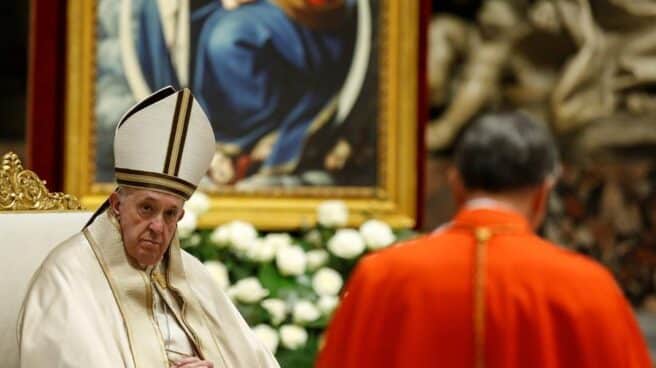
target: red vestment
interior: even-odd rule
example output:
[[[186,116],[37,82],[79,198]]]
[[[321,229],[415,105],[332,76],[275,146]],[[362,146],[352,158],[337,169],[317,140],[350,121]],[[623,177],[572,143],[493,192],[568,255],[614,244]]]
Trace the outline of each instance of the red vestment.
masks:
[[[474,317],[476,229],[486,228],[493,234],[486,242],[482,290],[483,340],[480,356],[482,366],[498,368],[572,367],[647,368],[651,366],[647,348],[629,305],[609,272],[586,257],[554,245],[536,236],[525,219],[513,211],[494,209],[463,209],[445,229],[373,254],[363,259],[354,271],[326,335],[326,343],[320,354],[317,367],[324,368],[402,367],[475,367],[476,353]]]

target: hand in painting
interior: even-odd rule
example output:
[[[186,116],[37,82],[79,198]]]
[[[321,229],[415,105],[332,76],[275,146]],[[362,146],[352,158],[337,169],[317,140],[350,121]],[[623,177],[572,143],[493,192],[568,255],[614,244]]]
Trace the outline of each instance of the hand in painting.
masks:
[[[225,10],[233,10],[244,4],[253,2],[256,0],[220,0]]]
[[[209,176],[215,184],[221,185],[229,183],[235,176],[235,170],[231,158],[227,156],[222,152],[217,150],[211,162],[208,174]]]
[[[326,156],[324,160],[324,166],[326,170],[331,171],[335,171],[343,169],[347,161],[351,156],[352,148],[350,143],[344,139],[340,139],[336,144]]]

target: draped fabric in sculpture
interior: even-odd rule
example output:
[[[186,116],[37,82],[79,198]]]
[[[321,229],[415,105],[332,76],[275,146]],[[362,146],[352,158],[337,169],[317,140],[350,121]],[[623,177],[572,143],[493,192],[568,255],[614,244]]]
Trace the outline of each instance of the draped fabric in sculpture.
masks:
[[[449,145],[461,126],[478,112],[484,109],[509,106],[522,108],[549,121],[558,133],[570,133],[594,123],[609,120],[644,120],[656,114],[656,100],[650,91],[656,81],[656,73],[651,66],[656,62],[656,50],[652,47],[656,39],[656,3],[625,0],[608,0],[591,2],[587,0],[544,0],[530,4],[489,0],[482,5],[476,25],[449,15],[441,15],[434,20],[431,30],[433,42],[431,54],[431,84],[433,104],[444,107],[444,111],[428,126],[427,141],[430,148],[441,149]],[[461,71],[454,73],[455,62],[464,56],[465,64]],[[460,75],[457,80],[450,80],[449,75]]]

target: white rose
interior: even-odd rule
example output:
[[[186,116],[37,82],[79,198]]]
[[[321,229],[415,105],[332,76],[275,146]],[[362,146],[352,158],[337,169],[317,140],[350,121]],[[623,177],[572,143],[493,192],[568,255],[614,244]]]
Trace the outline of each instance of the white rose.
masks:
[[[281,273],[288,276],[293,275],[300,275],[305,272],[307,260],[304,252],[302,248],[298,246],[286,246],[278,249],[276,256],[276,264]]]
[[[234,286],[230,288],[228,292],[231,297],[238,301],[251,304],[259,301],[268,295],[268,290],[264,289],[256,277],[250,277],[238,281]]]
[[[280,299],[271,298],[262,301],[261,306],[268,312],[271,317],[272,323],[275,325],[277,325],[284,321],[287,315],[287,306],[285,302]]]
[[[295,323],[304,324],[312,322],[316,320],[321,316],[320,312],[314,304],[306,300],[301,300],[294,305],[293,314],[293,319]]]
[[[359,230],[368,248],[374,250],[380,249],[388,246],[395,241],[395,237],[390,227],[385,223],[378,220],[372,219],[361,225]]]
[[[322,240],[321,233],[316,229],[309,231],[304,237],[304,240],[315,246],[320,246]]]
[[[193,212],[189,211],[185,211],[184,216],[178,221],[177,226],[177,230],[180,237],[185,238],[189,237],[193,232],[196,228],[197,224],[197,217]]]
[[[276,253],[276,248],[262,239],[255,239],[251,247],[248,249],[247,254],[250,259],[257,262],[269,262],[275,257]]]
[[[206,267],[212,278],[222,290],[226,290],[230,285],[228,273],[227,269],[221,262],[217,261],[206,261],[204,264]]]
[[[320,297],[319,301],[316,303],[319,309],[323,314],[327,316],[331,315],[336,308],[339,303],[339,298],[335,296],[325,295]]]
[[[353,229],[339,229],[333,237],[328,242],[328,249],[334,254],[339,257],[347,259],[352,259],[360,255],[365,250],[365,244],[363,239],[359,232]]]
[[[322,202],[317,209],[317,214],[318,222],[322,225],[328,227],[340,227],[346,225],[348,218],[348,210],[344,202],[336,200]]]
[[[184,206],[185,212],[193,212],[196,216],[200,216],[209,210],[210,206],[210,202],[209,197],[200,191],[196,191],[185,203]]]
[[[336,271],[332,269],[328,268],[321,268],[313,277],[312,284],[313,288],[317,294],[321,296],[326,295],[334,296],[338,294],[343,285],[343,280],[340,274]]]
[[[196,247],[201,244],[202,239],[201,235],[197,233],[195,233],[191,235],[191,236],[188,240],[188,241],[181,244],[183,247],[190,248]]]
[[[197,234],[193,234],[189,240],[189,244],[191,247],[195,247],[201,244],[202,239],[201,235],[196,233]]]
[[[306,255],[307,259],[307,266],[310,271],[313,271],[324,265],[328,260],[329,255],[326,251],[321,249],[316,249],[318,250],[313,250],[309,251]]]
[[[276,250],[285,246],[292,245],[292,239],[290,235],[286,233],[269,233],[264,237],[264,242],[270,246],[274,247]]]
[[[270,326],[265,324],[261,324],[253,327],[253,332],[262,343],[272,354],[276,353],[279,342],[279,337],[277,331]]]
[[[257,238],[257,232],[252,224],[241,221],[234,221],[229,224],[230,233],[229,236],[229,241],[231,246],[235,251],[240,252],[247,252],[250,247],[252,246]]]
[[[248,254],[251,259],[258,262],[269,262],[274,258],[278,250],[283,247],[292,245],[292,239],[289,234],[283,233],[271,233],[266,235],[263,239],[257,239],[254,243],[252,247],[248,250],[249,254]]]
[[[302,347],[306,344],[308,337],[306,330],[302,327],[295,325],[285,325],[280,328],[280,332],[281,342],[283,346],[289,349],[294,350],[298,348]]]
[[[223,225],[214,229],[210,235],[210,241],[215,245],[220,248],[228,246],[230,243],[230,225]]]

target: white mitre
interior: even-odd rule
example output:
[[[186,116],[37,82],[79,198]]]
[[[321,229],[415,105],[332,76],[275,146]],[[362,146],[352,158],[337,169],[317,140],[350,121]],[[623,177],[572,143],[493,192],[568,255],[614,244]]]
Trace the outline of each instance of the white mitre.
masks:
[[[117,184],[123,186],[160,191],[176,195],[186,200],[192,195],[201,179],[206,174],[215,151],[215,137],[210,123],[204,111],[187,88],[177,91],[169,86],[157,91],[128,110],[119,121],[114,138],[115,172]]]

